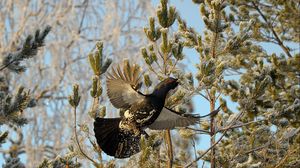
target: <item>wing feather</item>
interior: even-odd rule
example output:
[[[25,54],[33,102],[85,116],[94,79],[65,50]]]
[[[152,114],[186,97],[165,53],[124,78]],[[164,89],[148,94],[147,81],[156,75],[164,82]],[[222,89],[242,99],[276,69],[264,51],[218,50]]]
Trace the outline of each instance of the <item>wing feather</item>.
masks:
[[[133,79],[132,80],[131,75],[132,71],[131,73],[132,70],[128,62],[125,62],[123,68],[124,75],[126,80],[128,81],[132,81]]]
[[[147,127],[154,130],[173,129],[176,127],[184,127],[195,124],[199,122],[201,117],[196,115],[188,114],[181,114],[177,112],[168,108],[164,107],[161,112],[157,119],[150,125]]]
[[[111,73],[107,73],[107,93],[110,100],[114,107],[119,108],[128,108],[133,104],[139,101],[143,100],[144,96],[138,92],[137,91],[139,85],[140,87],[140,84],[141,68],[137,65],[136,64],[130,65],[128,61],[124,61],[123,68],[119,65],[113,68],[112,67]]]

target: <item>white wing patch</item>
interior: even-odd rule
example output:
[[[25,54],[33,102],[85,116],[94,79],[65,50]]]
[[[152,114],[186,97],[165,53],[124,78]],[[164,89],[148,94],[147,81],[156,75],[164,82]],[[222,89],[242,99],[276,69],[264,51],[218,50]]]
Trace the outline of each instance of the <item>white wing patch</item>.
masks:
[[[124,117],[128,119],[134,118],[133,117],[134,115],[129,112],[131,111],[127,110],[124,112]]]
[[[155,109],[151,110],[153,111],[150,111],[148,115],[147,116],[147,117],[139,119],[136,119],[136,122],[142,124],[140,123],[144,123],[150,120],[150,119],[153,115],[155,111]],[[139,111],[138,113],[143,114],[147,114],[147,112],[143,112]]]
[[[173,129],[176,127],[184,127],[195,124],[198,122],[199,122],[200,118],[192,115],[185,115],[174,112],[164,107],[161,112],[157,119],[151,125],[147,126],[149,128],[155,130],[169,129]]]

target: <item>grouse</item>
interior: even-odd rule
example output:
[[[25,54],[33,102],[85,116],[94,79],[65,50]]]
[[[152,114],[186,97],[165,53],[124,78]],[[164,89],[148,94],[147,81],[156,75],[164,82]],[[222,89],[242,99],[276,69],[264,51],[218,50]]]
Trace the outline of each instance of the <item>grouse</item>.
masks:
[[[127,62],[125,62],[122,69],[119,64],[116,68],[112,68],[112,73],[107,74],[107,94],[113,106],[120,109],[125,109],[124,116],[121,118],[96,118],[94,124],[94,130],[98,145],[108,155],[118,158],[127,158],[139,152],[140,150],[140,143],[141,135],[145,133],[144,129],[149,128],[155,130],[172,129],[176,127],[185,127],[197,123],[200,117],[192,114],[181,114],[176,112],[171,109],[164,106],[166,97],[169,91],[177,87],[179,83],[177,79],[170,77],[167,78],[154,87],[152,94],[144,94],[139,91],[138,90],[141,85],[140,81],[141,75],[141,70],[139,66],[135,64],[131,65]]]

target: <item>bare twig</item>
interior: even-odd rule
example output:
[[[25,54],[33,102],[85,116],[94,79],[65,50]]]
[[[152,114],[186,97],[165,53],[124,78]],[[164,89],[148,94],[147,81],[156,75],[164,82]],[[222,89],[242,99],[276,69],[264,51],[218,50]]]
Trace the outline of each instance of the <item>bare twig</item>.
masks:
[[[170,72],[169,70],[168,75],[170,75],[172,73],[178,62],[178,60],[177,58],[175,62],[170,69]]]
[[[205,162],[206,161],[203,161],[202,168],[204,168]]]
[[[83,23],[85,18],[86,12],[88,5],[88,0],[86,0],[83,2],[84,8],[83,9],[83,13],[81,18],[79,27],[77,32],[78,34],[79,36],[82,30]],[[70,48],[75,41],[73,39],[67,46],[67,48]]]
[[[226,133],[229,129],[225,129],[225,130],[219,139],[212,145],[203,153],[193,161],[186,165],[185,168],[187,168],[193,165],[193,163],[197,162],[199,160],[204,156],[213,148],[222,140]],[[242,112],[240,112],[234,120],[232,120],[228,126],[228,128],[232,126],[237,120],[239,120],[244,113]]]
[[[211,116],[210,123],[210,134],[211,138],[210,142],[212,147],[211,150],[211,156],[210,160],[211,164],[211,168],[215,168],[216,166],[215,155],[215,151],[213,143],[214,145],[215,143],[215,136],[216,132],[215,127],[215,116]],[[215,99],[211,99],[210,104],[210,111],[214,111],[215,109]]]
[[[231,161],[235,159],[236,158],[241,155],[248,155],[248,154],[253,152],[258,151],[267,147],[272,143],[269,142],[264,145],[254,148],[243,153],[241,153],[241,151],[237,154],[238,156],[236,156],[229,160]]]
[[[196,145],[194,138],[192,138],[192,144],[194,152],[195,160],[197,158],[197,154]]]
[[[256,120],[258,121],[253,121],[245,123],[234,125],[228,128],[229,127],[222,128],[217,130],[217,132],[220,132],[231,129],[238,128],[249,125],[251,124],[261,122],[266,120]]]
[[[284,45],[282,41],[279,37],[271,24],[266,17],[262,12],[259,7],[256,3],[252,1],[252,4],[257,11],[263,19],[268,26],[272,33],[275,37],[275,39],[280,47],[282,48],[287,55],[288,57],[292,57],[291,53],[290,53],[288,48]]]
[[[74,127],[75,139],[78,147],[81,154],[89,160],[95,165],[98,165],[98,163],[91,158],[85,153],[81,147],[81,146],[79,142],[77,131],[76,127],[77,123],[76,118],[77,114],[76,116],[76,106],[73,111],[74,111]]]
[[[294,153],[297,149],[293,150],[292,150],[287,153],[284,158],[282,158],[278,164],[277,164],[275,168],[279,168],[282,167],[282,166],[284,163],[292,153]]]
[[[14,63],[14,62],[18,60],[15,59],[6,64],[1,66],[0,71],[4,70],[6,68],[10,65]]]
[[[206,99],[208,102],[209,100],[209,98],[204,95],[203,94],[199,92],[199,95]]]

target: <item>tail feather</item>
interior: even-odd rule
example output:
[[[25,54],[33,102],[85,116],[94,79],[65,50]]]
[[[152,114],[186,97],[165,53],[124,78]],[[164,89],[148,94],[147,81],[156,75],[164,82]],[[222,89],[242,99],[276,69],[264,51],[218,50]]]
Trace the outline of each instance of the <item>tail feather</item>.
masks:
[[[94,123],[94,130],[97,141],[98,144],[103,151],[108,155],[113,156],[116,158],[127,158],[139,152],[140,150],[140,135],[136,137],[133,133],[126,131],[120,130],[119,128],[119,124],[121,120],[120,118],[96,118],[95,122]]]

